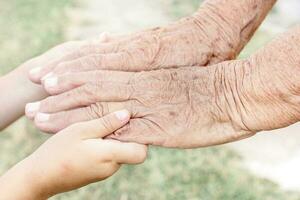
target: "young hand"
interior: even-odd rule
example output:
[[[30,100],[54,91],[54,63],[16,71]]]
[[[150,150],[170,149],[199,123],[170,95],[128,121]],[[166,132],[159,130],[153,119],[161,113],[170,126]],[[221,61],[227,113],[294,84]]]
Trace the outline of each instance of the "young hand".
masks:
[[[138,164],[143,162],[146,157],[147,147],[143,145],[132,143],[124,143],[113,140],[103,140],[102,138],[112,133],[123,126],[129,121],[130,115],[125,109],[108,115],[102,118],[87,122],[75,124],[56,134],[46,142],[34,153],[11,170],[0,179],[0,192],[2,198],[15,200],[22,199],[32,200],[45,199],[56,194],[72,190],[94,182],[103,180],[111,176],[120,168],[121,164]]]

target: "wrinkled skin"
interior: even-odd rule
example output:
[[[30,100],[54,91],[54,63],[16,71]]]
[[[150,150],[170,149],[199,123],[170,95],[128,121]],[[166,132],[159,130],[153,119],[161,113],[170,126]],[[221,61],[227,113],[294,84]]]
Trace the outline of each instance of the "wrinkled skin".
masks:
[[[268,12],[277,0],[243,0],[239,1],[223,0],[207,0],[193,16],[184,19],[180,21],[165,27],[160,27],[127,36],[113,37],[107,37],[106,43],[90,42],[84,45],[58,60],[43,66],[39,73],[31,74],[30,79],[38,84],[44,76],[51,74],[59,75],[72,72],[79,72],[106,69],[111,70],[134,71],[145,71],[157,69],[178,67],[185,66],[204,66],[235,58],[247,43]]]
[[[81,108],[52,115],[47,123],[41,122],[36,117],[36,125],[40,128],[45,131],[55,132],[64,127],[79,121],[83,121],[97,118],[107,113],[123,108],[129,110],[132,114],[132,119],[128,125],[117,131],[112,138],[122,140],[132,140],[140,143],[158,145],[168,147],[176,147],[187,148],[203,146],[222,143],[228,140],[234,140],[234,138],[246,137],[251,133],[246,130],[237,129],[229,122],[215,122],[216,114],[215,106],[211,103],[215,101],[214,77],[212,71],[195,67],[187,70],[165,70],[153,72],[147,72],[134,74],[123,72],[122,76],[116,74],[112,74],[113,80],[123,77],[123,79],[112,83],[109,78],[105,80],[106,75],[98,71],[99,77],[103,77],[102,82],[98,82],[87,84],[79,88],[55,97],[51,97],[41,102],[41,107],[40,112],[49,113],[90,105],[89,107]],[[221,130],[224,134],[218,134]]]
[[[59,95],[51,97],[40,102],[38,112],[50,113],[48,120],[41,121],[36,117],[36,125],[44,131],[55,132],[73,123],[97,118],[109,112],[123,108],[128,109],[132,114],[132,119],[129,124],[114,133],[110,137],[118,140],[158,145],[168,147],[189,148],[207,146],[229,142],[248,137],[262,130],[270,130],[287,126],[299,121],[300,117],[300,49],[300,27],[297,27],[280,37],[251,57],[245,60],[226,62],[206,68],[195,67],[163,70],[136,73],[103,71],[81,73],[79,79],[76,73],[72,83],[71,75],[60,76],[58,80],[58,85],[52,88],[53,92],[62,91],[74,84],[79,87]],[[28,113],[29,116],[37,113]]]

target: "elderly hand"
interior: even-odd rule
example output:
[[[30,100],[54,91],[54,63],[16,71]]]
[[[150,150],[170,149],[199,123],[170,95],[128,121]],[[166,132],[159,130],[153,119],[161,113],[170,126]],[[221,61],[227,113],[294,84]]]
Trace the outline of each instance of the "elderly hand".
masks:
[[[92,119],[117,109],[126,108],[133,113],[131,122],[123,128],[117,131],[110,137],[125,141],[132,141],[141,143],[184,148],[206,146],[228,142],[247,137],[259,131],[280,128],[297,122],[300,116],[299,103],[300,69],[300,53],[299,49],[300,41],[300,28],[297,27],[279,38],[250,58],[246,60],[227,62],[206,68],[195,67],[179,69],[173,69],[139,73],[123,72],[100,71],[56,77],[57,80],[49,79],[52,83],[47,90],[58,93],[74,85],[80,86],[63,94],[50,97],[42,101],[27,106],[27,115],[35,118],[36,126],[45,131],[55,132],[73,123]]]
[[[79,72],[106,69],[111,70],[134,71],[146,71],[156,69],[177,67],[184,66],[204,66],[235,58],[250,38],[268,12],[272,7],[276,0],[244,0],[240,1],[222,0],[209,0],[203,4],[196,14],[166,27],[162,27],[126,36],[106,38],[106,43],[89,43],[82,46],[68,55],[66,55],[59,60],[40,67],[32,73],[30,75],[31,80],[38,83],[43,79],[52,75],[60,75],[72,72]]]
[[[100,119],[73,125],[60,132],[52,137],[47,141],[35,152],[4,175],[0,180],[0,187],[1,199],[28,200],[35,200],[46,199],[58,193],[70,191],[94,182],[103,180],[111,176],[120,168],[121,164],[137,164],[141,163],[145,160],[147,152],[147,147],[143,145],[132,143],[124,143],[114,140],[103,140],[102,138],[110,134],[123,126],[129,121],[130,115],[125,109],[108,115]]]

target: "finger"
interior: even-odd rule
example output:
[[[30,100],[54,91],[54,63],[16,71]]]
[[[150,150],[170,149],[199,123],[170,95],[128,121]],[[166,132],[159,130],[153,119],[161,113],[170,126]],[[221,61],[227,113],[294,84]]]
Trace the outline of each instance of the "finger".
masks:
[[[108,54],[96,54],[90,55],[74,60],[67,62],[62,63],[56,67],[53,71],[51,75],[53,74],[57,76],[69,73],[80,72],[99,70],[111,70],[120,71],[118,70],[127,71],[138,71],[141,67],[145,67],[143,55],[139,54],[124,52]]]
[[[51,133],[55,133],[62,130],[67,127],[71,125],[76,123],[81,122],[97,119],[102,117],[109,113],[124,109],[128,110],[133,116],[137,115],[136,113],[138,112],[134,106],[138,105],[132,102],[128,102],[120,103],[122,102],[107,103],[96,103],[91,105],[87,107],[79,108],[71,110],[55,113],[54,114],[38,113],[35,118],[35,124],[37,128],[44,132]]]
[[[122,111],[117,111],[110,114],[108,114],[101,118],[85,122],[81,122],[73,125],[68,128],[67,130],[69,130],[83,139],[102,138],[110,134],[123,126],[129,121],[130,117],[130,113],[126,110],[120,110]]]
[[[72,42],[68,42],[59,46],[55,49],[51,50],[44,55],[40,56],[40,59],[45,58],[43,63],[29,72],[29,77],[32,81],[36,83],[40,83],[43,78],[51,77],[52,71],[55,68],[61,63],[73,60],[90,54],[110,52],[115,52],[117,47],[119,46],[119,42],[109,43],[111,39],[106,32],[99,36],[101,37],[95,39],[84,41]],[[58,53],[50,60],[49,54],[56,49],[60,49],[59,55]],[[47,56],[49,58],[46,60]],[[66,49],[66,51],[62,50]]]
[[[70,41],[72,42],[67,42],[56,47],[55,47],[47,52],[38,57],[37,60],[40,60],[36,66],[31,66],[34,67],[29,73],[29,79],[32,81],[36,83],[40,83],[41,81],[41,77],[46,74],[50,72],[56,65],[64,60],[66,61],[69,60],[73,59],[77,56],[74,53],[76,49],[77,49],[85,43],[81,41]]]
[[[142,144],[153,145],[162,146],[166,146],[166,137],[167,136],[162,133],[162,129],[152,123],[152,121],[144,118],[140,118],[136,119],[131,119],[129,123],[120,129],[119,129],[113,134],[108,136],[107,138],[112,139],[114,139],[125,142],[132,142]]]
[[[56,77],[55,76],[47,79],[43,81],[43,84],[45,89],[48,93],[52,95],[56,95],[70,90],[83,85],[87,83],[108,82],[121,83],[127,84],[131,82],[132,81],[135,74],[136,73],[130,72],[112,71],[99,70],[95,71],[76,73],[68,74]]]
[[[95,42],[105,43],[110,41],[111,39],[110,33],[108,32],[104,32],[100,34],[99,38],[97,38],[92,42],[94,42],[97,43]]]
[[[86,44],[63,56],[53,61],[42,67],[37,68],[31,71],[29,75],[30,79],[34,81],[35,82],[39,83],[47,78],[48,78],[52,77],[54,69],[59,68],[63,68],[67,65],[75,65],[73,66],[81,65],[85,66],[86,65],[91,64],[95,65],[95,63],[85,63],[85,65],[82,64],[84,63],[77,63],[82,60],[80,59],[82,58],[89,57],[89,55],[92,55],[104,53],[109,53],[116,52],[117,50],[117,45],[107,43],[109,44],[102,44],[104,45],[96,44],[98,45],[92,44]],[[86,62],[92,60],[90,59],[81,59]]]
[[[134,94],[133,88],[128,85],[116,83],[107,83],[103,82],[98,84],[87,84],[78,88],[72,90],[65,93],[54,96],[49,97],[39,102],[31,103],[27,104],[25,110],[26,116],[30,118],[34,117],[37,112],[48,113],[53,113],[76,108],[90,105],[97,102],[105,102],[110,101],[108,102],[126,101],[132,98]]]
[[[105,155],[109,156],[109,160],[113,161],[119,164],[139,164],[144,162],[147,156],[147,147],[148,146],[135,143],[126,143],[114,140],[107,140],[101,141],[97,140],[99,141],[95,141],[95,143],[98,143],[99,154]]]

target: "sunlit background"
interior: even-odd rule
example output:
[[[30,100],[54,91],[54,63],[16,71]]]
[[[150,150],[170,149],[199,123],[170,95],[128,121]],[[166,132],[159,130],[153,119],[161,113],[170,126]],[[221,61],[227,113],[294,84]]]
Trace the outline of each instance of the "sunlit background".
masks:
[[[148,160],[141,166],[126,166],[113,177],[104,182],[91,185],[76,191],[56,196],[54,200],[104,199],[109,200],[185,200],[251,200],[255,199],[274,200],[293,200],[300,199],[300,124],[288,128],[266,133],[262,133],[250,139],[230,145],[194,150],[174,150],[151,147]],[[89,0],[82,1],[67,0],[0,0],[0,73],[5,74],[26,60],[45,51],[51,47],[66,40],[81,39],[97,35],[104,31],[115,33],[126,33],[159,25],[163,25],[187,15],[196,10],[201,1],[197,0]],[[0,134],[0,174],[4,173],[6,170],[36,149],[48,136],[37,131],[27,119],[22,119]],[[251,42],[242,53],[240,57],[247,57],[268,42],[277,34],[285,31],[290,27],[300,22],[300,0],[279,0],[277,5]]]

